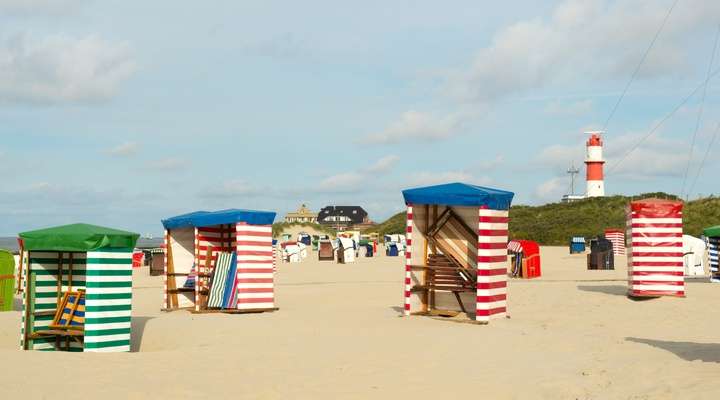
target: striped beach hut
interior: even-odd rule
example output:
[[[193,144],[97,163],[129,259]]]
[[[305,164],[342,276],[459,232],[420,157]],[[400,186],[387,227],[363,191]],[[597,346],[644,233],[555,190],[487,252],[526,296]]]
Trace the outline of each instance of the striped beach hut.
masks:
[[[625,231],[621,229],[605,229],[604,235],[606,239],[607,239],[612,243],[614,256],[626,256]]]
[[[703,234],[706,238],[708,246],[710,278],[712,283],[720,283],[720,269],[718,255],[719,257],[720,245],[720,225],[704,229]]]
[[[651,198],[630,203],[627,214],[628,232],[631,237],[631,246],[628,261],[628,295],[632,297],[684,296],[683,227],[682,212],[684,203],[677,201]]]
[[[162,220],[165,231],[165,270],[163,310],[168,311],[184,309],[200,313],[211,312],[237,313],[275,311],[273,262],[275,253],[272,243],[272,224],[276,216],[275,212],[238,209],[229,209],[213,212],[199,211]]]
[[[462,183],[451,183],[402,191],[407,206],[405,295],[404,315],[430,315],[453,316],[464,314],[478,323],[488,323],[491,319],[507,317],[507,266],[508,212],[514,193]]]
[[[24,262],[21,281],[23,292],[23,315],[21,325],[21,348],[28,350],[56,350],[84,352],[130,352],[132,281],[132,253],[139,234],[87,224],[74,224],[51,228],[20,233],[21,255]]]

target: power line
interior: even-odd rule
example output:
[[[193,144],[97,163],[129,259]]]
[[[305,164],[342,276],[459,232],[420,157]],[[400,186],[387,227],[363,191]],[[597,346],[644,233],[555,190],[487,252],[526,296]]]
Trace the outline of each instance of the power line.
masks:
[[[662,23],[639,62],[621,94],[614,106],[604,125],[602,130],[606,132],[610,121],[616,112],[621,102],[624,98],[631,85],[635,79],[647,57],[665,26],[674,8],[679,2],[679,0],[675,0],[669,9]]]
[[[642,137],[640,141],[635,144],[630,150],[626,152],[620,160],[612,165],[612,167],[608,171],[608,175],[612,172],[634,151],[651,136],[668,120],[692,98],[706,83],[720,73],[720,68],[718,68],[704,81],[694,89],[691,93],[657,124],[652,129],[649,133]]]
[[[690,194],[685,192],[685,189],[694,151],[694,148],[701,123],[704,110],[704,104],[706,99],[708,84],[715,58],[719,37],[720,39],[720,24],[719,26],[715,38],[707,71],[705,83],[703,89],[700,105],[694,131],[692,138],[688,160],[680,193],[681,199],[684,194]]]
[[[694,189],[700,176],[703,169],[705,163],[715,142],[720,131],[720,124],[719,122],[715,130],[711,141],[707,148],[696,175],[694,179],[693,183],[688,192],[691,193]]]

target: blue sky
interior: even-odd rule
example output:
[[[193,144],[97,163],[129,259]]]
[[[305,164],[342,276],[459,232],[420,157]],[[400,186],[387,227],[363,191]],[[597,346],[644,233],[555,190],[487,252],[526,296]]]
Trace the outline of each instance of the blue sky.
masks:
[[[210,2],[53,0],[0,0],[0,178],[0,235],[15,235],[18,231],[80,221],[158,234],[161,218],[197,209],[244,208],[272,209],[282,215],[304,202],[316,210],[328,204],[360,204],[378,221],[402,209],[402,188],[452,181],[463,181],[515,191],[516,203],[539,204],[558,200],[569,188],[569,163],[583,164],[584,130],[600,129],[670,7],[672,0],[591,0],[488,2],[467,1],[259,2],[227,1]],[[681,192],[689,158],[691,183],[720,121],[717,78],[700,90],[620,164],[618,160],[705,80],[720,19],[720,3],[710,0],[680,0],[606,131],[607,193]],[[695,185],[686,183],[690,198],[717,192],[718,140]],[[691,157],[690,146],[697,126],[697,140]],[[720,68],[720,55],[712,68]]]

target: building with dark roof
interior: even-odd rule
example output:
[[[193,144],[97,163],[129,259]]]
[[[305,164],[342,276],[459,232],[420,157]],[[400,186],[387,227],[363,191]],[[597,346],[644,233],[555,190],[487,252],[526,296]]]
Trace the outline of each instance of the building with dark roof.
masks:
[[[317,220],[319,224],[330,226],[337,228],[342,228],[351,227],[360,224],[364,224],[369,223],[368,214],[361,206],[327,206],[322,208],[318,214]]]

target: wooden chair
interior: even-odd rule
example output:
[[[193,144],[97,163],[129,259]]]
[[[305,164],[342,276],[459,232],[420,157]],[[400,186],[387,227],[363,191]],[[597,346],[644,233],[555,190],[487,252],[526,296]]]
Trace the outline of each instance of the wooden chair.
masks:
[[[83,290],[65,292],[57,309],[53,320],[49,325],[49,329],[36,332],[34,336],[54,336],[57,338],[56,345],[60,349],[60,338],[65,338],[66,349],[69,349],[70,339],[83,344],[84,334],[85,310],[85,291]]]

